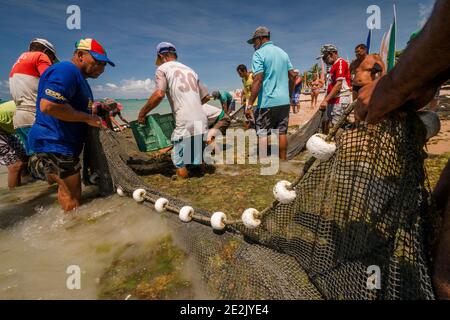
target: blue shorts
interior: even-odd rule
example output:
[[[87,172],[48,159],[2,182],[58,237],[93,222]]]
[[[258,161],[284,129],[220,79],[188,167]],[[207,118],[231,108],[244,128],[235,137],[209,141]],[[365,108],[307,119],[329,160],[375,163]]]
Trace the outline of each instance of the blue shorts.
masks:
[[[172,141],[173,147],[171,155],[172,161],[174,165],[177,169],[184,168],[188,165],[199,165],[203,163],[203,153],[206,146],[206,141],[204,141],[204,135],[195,135],[197,136],[184,137],[181,139],[176,141]]]

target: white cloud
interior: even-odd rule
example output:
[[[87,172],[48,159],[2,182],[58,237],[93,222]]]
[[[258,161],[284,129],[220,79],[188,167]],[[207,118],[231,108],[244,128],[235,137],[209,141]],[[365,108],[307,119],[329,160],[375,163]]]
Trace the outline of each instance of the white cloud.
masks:
[[[154,81],[148,78],[144,80],[137,80],[133,78],[131,79],[124,79],[119,83],[121,84],[107,83],[103,85],[98,85],[93,88],[94,92],[98,98],[107,96],[113,98],[147,98],[153,91],[155,87]]]
[[[116,85],[112,83],[107,83],[105,86],[109,89],[117,89],[120,88]]]
[[[431,14],[434,6],[434,3],[426,4],[420,3],[419,6],[419,18],[418,25],[421,29],[424,26]]]

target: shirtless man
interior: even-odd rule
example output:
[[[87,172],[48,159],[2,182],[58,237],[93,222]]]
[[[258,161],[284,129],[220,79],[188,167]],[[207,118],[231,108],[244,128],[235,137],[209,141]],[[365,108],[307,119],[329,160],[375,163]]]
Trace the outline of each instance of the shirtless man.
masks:
[[[313,80],[311,83],[311,108],[313,109],[317,107],[317,105],[318,97],[320,93],[320,88],[321,90],[324,84],[322,80],[315,74],[313,75]]]
[[[372,82],[381,76],[385,74],[386,70],[385,66],[381,58],[378,54],[368,54],[366,45],[360,43],[355,49],[356,59],[351,63],[350,67],[350,71],[352,75],[353,97],[354,101],[358,96],[359,90],[364,86]]]

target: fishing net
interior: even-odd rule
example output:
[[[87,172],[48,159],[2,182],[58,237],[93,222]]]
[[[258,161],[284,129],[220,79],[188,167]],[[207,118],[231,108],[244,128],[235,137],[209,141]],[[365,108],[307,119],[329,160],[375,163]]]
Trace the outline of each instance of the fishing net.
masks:
[[[288,136],[288,142],[287,159],[290,160],[299,155],[303,151],[305,150],[306,144],[309,138],[316,133],[318,133],[321,126],[326,117],[324,111],[318,110],[309,121],[302,126],[295,132],[289,135]]]
[[[206,221],[183,223],[171,212],[162,213],[168,218],[187,253],[194,257],[212,297],[223,299],[434,299],[430,275],[430,236],[434,234],[433,217],[429,208],[430,194],[424,170],[424,128],[416,114],[402,115],[398,114],[375,126],[359,125],[347,126],[336,135],[337,152],[328,160],[321,162],[310,159],[304,169],[305,173],[296,187],[297,198],[289,204],[275,203],[264,215],[258,228],[250,230],[240,223],[231,223],[221,234],[213,230]],[[101,130],[99,136],[99,151],[105,155],[112,181],[130,195],[137,188],[147,189],[147,206],[161,197],[168,198],[172,212],[188,204],[158,191],[158,186],[147,186],[126,163],[130,159],[121,147],[125,144],[115,132]],[[380,286],[367,286],[374,276],[367,272],[370,266],[376,266],[380,272],[376,276]],[[211,214],[195,207],[197,215],[207,218]]]

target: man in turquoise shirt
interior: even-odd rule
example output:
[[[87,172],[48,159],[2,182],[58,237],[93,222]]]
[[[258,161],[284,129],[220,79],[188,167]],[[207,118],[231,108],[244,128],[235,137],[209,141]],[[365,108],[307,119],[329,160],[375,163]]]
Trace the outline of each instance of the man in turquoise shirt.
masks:
[[[215,100],[219,99],[224,110],[228,115],[232,113],[234,111],[235,107],[235,101],[233,97],[229,92],[225,91],[213,91],[212,96]]]
[[[258,96],[258,109],[256,123],[257,132],[260,146],[267,143],[267,134],[276,129],[279,131],[279,155],[281,160],[286,160],[288,122],[289,124],[290,98],[294,86],[295,74],[294,69],[286,52],[274,45],[270,38],[270,32],[268,28],[264,27],[258,27],[251,39],[246,42],[253,45],[255,52],[252,59],[252,70],[254,74],[254,81],[252,85],[251,94],[248,105],[252,106],[254,101]]]

